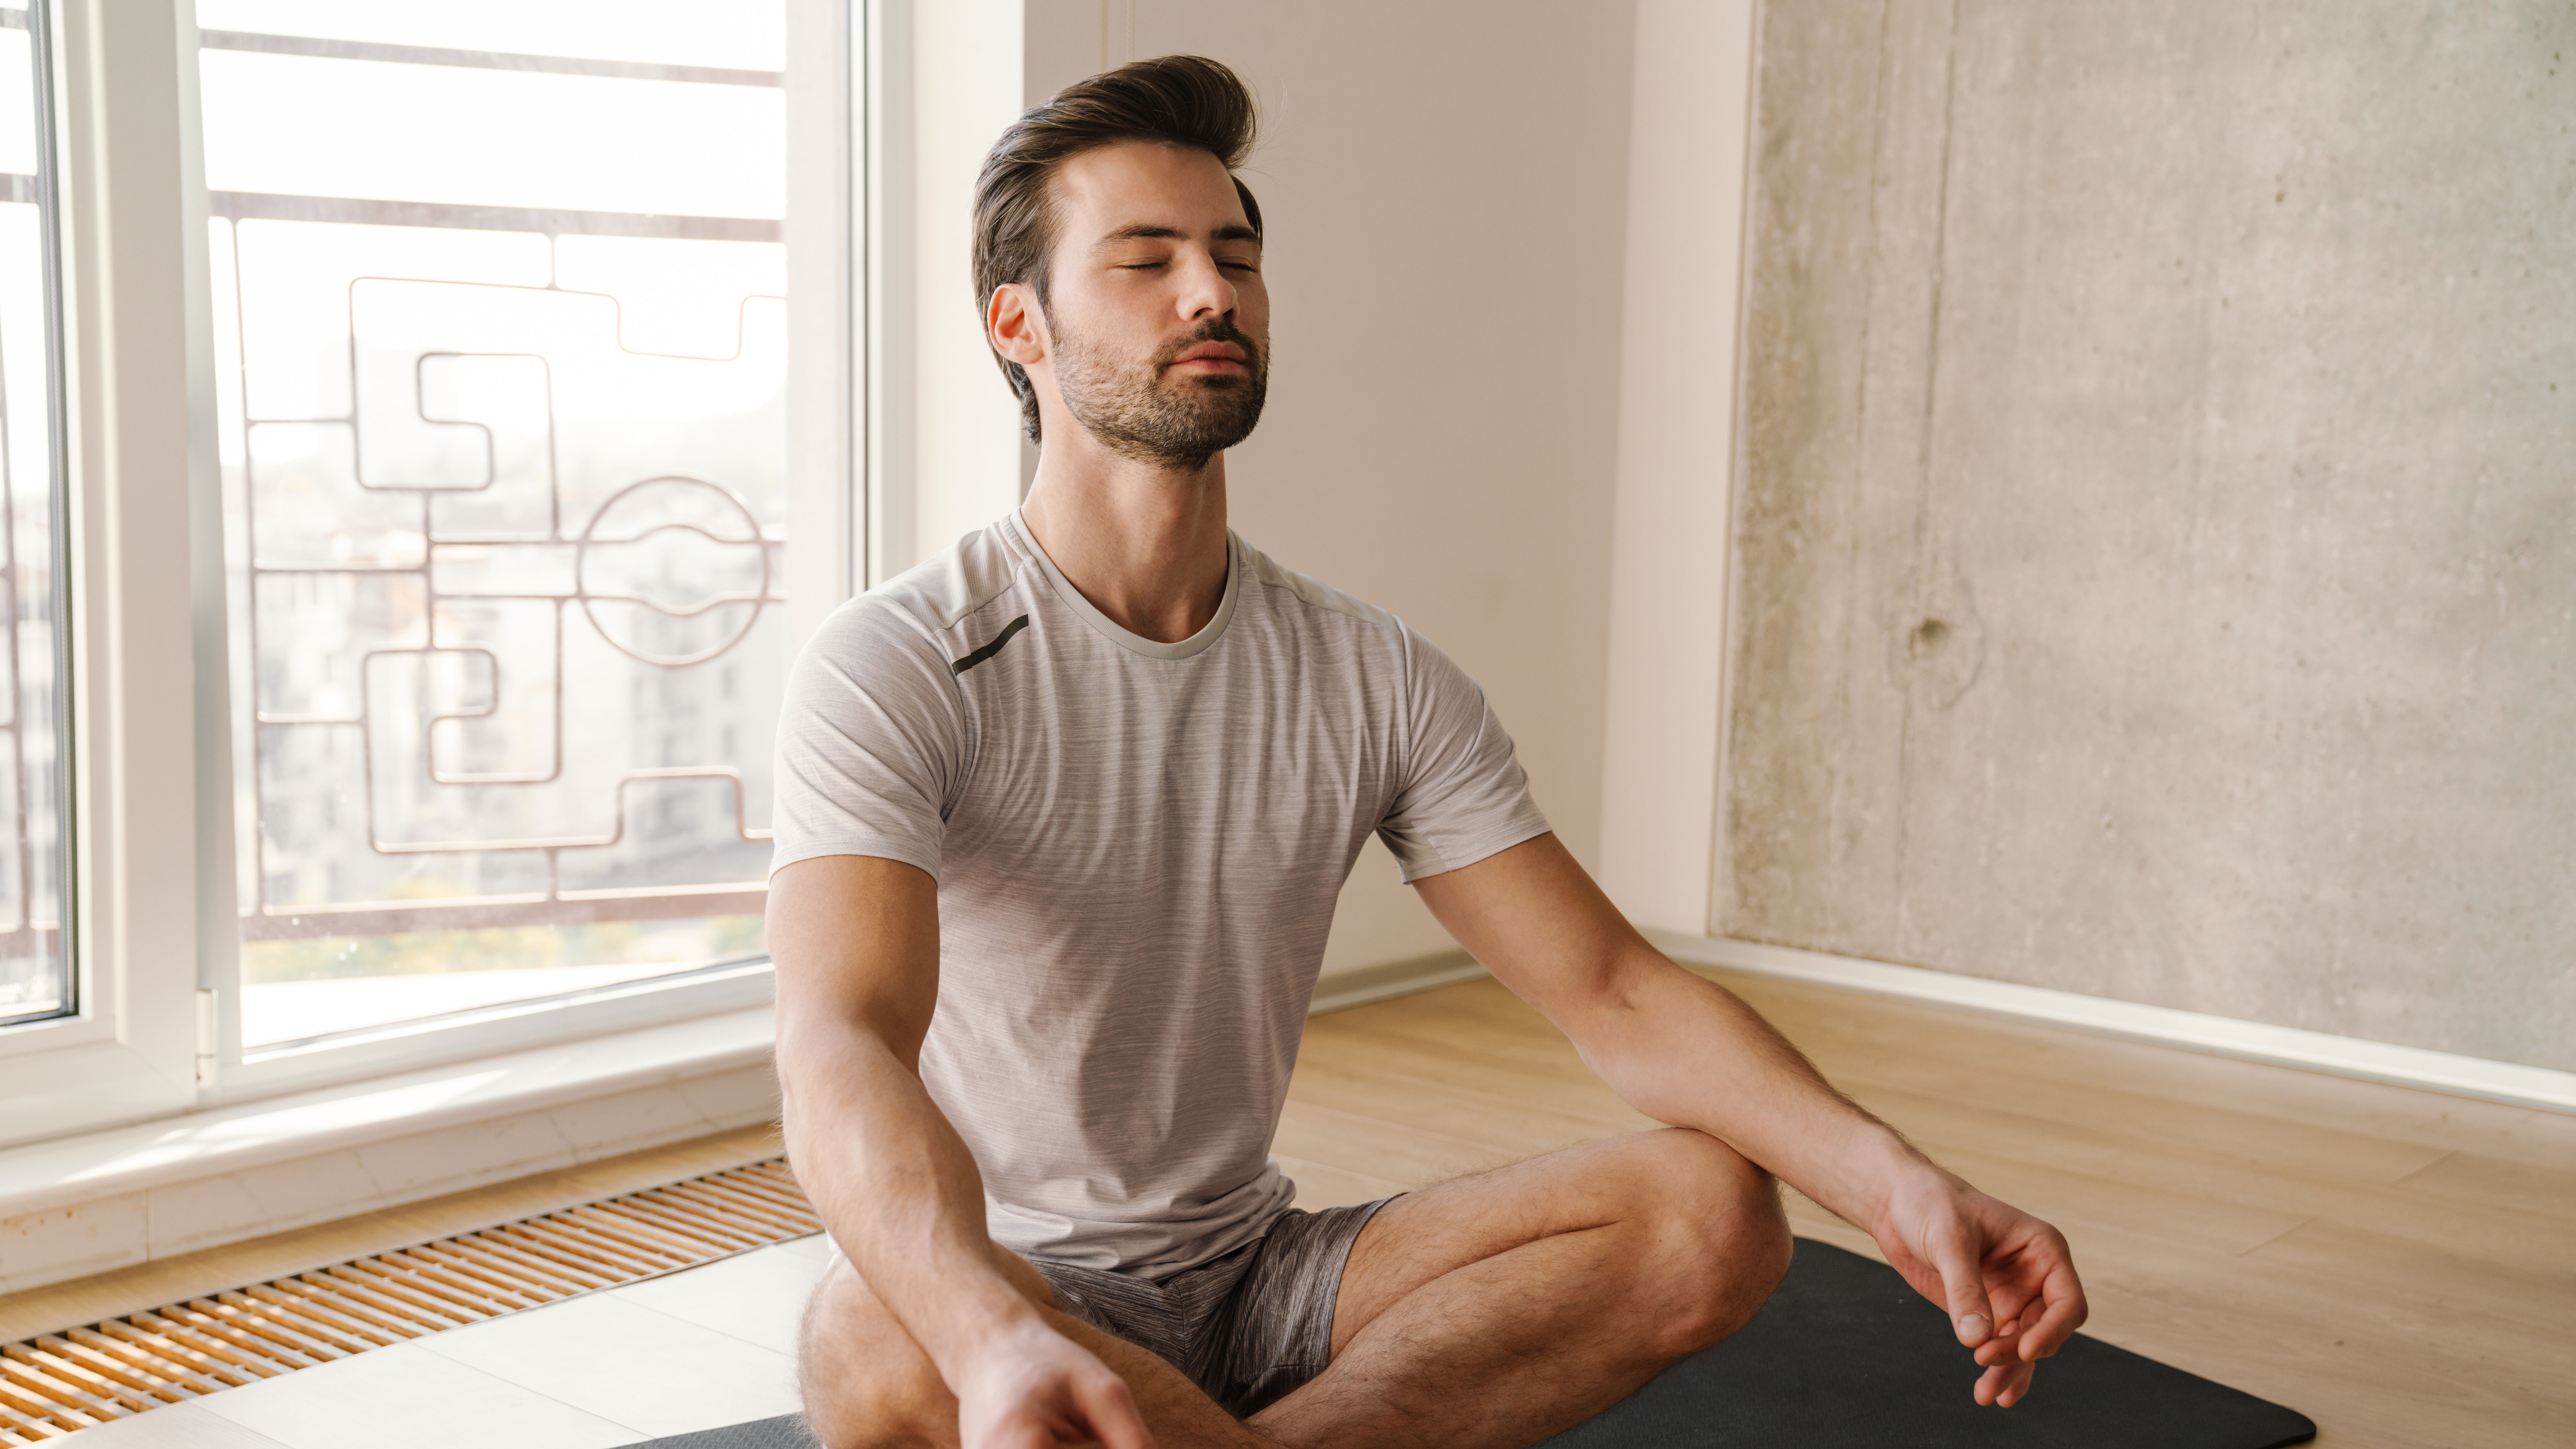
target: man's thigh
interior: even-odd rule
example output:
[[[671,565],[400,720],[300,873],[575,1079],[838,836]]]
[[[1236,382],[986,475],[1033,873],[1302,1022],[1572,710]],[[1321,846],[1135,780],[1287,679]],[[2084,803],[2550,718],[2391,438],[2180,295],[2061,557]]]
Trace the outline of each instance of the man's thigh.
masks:
[[[1404,1194],[1380,1209],[1354,1243],[1344,1268],[1332,1328],[1332,1351],[1337,1358],[1351,1338],[1404,1297],[1447,1273],[1559,1234],[1618,1226],[1646,1257],[1692,1263],[1723,1277],[1739,1257],[1758,1275],[1787,1234],[1773,1179],[1722,1143],[1690,1129],[1664,1129],[1580,1144],[1509,1166]]]

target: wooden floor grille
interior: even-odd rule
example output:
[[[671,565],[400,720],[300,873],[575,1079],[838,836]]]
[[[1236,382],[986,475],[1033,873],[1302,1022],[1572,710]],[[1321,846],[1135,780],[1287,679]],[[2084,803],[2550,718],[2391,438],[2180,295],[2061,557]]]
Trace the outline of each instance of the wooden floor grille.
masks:
[[[37,1444],[75,1430],[422,1336],[694,1266],[822,1230],[820,1222],[781,1158],[249,1286],[0,1347],[0,1445]]]

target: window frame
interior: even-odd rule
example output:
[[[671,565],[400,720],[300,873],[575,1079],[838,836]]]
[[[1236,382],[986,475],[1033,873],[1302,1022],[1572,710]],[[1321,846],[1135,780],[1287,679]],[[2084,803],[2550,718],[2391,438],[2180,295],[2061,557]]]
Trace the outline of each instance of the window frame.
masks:
[[[186,320],[180,269],[155,263],[178,217],[174,132],[179,109],[168,46],[152,43],[170,24],[165,0],[131,6],[30,0],[30,29],[50,66],[58,308],[58,409],[68,486],[70,718],[71,930],[74,1011],[0,1030],[0,1098],[12,1106],[0,1138],[22,1140],[188,1108],[198,1099],[192,914],[153,909],[173,883],[194,899],[193,683],[189,675],[188,517],[170,495],[189,465],[186,362],[167,345]],[[172,708],[170,680],[186,681],[190,708]],[[129,99],[113,109],[101,103],[107,92]]]
[[[0,1030],[0,1146],[766,1004],[774,994],[765,958],[245,1053],[240,1035],[240,939],[235,878],[228,620],[194,0],[29,0],[51,12],[62,372],[59,396],[70,485],[71,828],[74,1011]],[[787,464],[788,536],[799,549],[785,608],[791,652],[859,583],[868,513],[862,499],[861,210],[865,203],[866,25],[849,0],[786,0],[790,291]]]

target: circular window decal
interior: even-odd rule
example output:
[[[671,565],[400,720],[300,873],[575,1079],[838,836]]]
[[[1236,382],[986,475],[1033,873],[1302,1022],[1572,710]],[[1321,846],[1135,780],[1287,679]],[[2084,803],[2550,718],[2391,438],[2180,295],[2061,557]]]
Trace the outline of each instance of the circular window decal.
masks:
[[[575,594],[594,629],[608,644],[642,663],[673,669],[701,663],[723,654],[747,637],[767,603],[773,577],[769,550],[751,508],[734,492],[704,480],[671,474],[630,484],[607,499],[593,514],[575,544]],[[695,619],[727,607],[744,609],[741,625],[711,647],[676,655],[656,651],[649,641],[622,636],[601,617],[600,604],[624,605],[637,613],[671,619]],[[684,579],[666,565],[657,583],[682,586],[660,597],[644,586],[594,588],[594,571],[616,578],[649,571],[656,560],[668,565],[674,544],[686,545],[671,535],[693,535],[704,543],[692,551],[699,565]],[[757,582],[748,593],[707,587],[709,580],[754,573]]]

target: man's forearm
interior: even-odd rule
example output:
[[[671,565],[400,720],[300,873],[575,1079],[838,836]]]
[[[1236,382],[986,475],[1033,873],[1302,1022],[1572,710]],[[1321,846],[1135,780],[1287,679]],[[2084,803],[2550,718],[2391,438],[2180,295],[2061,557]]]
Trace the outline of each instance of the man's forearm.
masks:
[[[844,1021],[782,1026],[778,1051],[787,1143],[798,1176],[837,1243],[870,1288],[954,1383],[956,1366],[993,1334],[1025,1324],[1035,1311],[1005,1276],[986,1230],[981,1176],[965,1143],[934,1103],[914,1071],[873,1031]]]
[[[1662,1121],[1707,1132],[1852,1222],[1874,1232],[1888,1196],[1942,1175],[1890,1129],[1835,1092],[1789,1043],[1733,994],[1672,964],[1641,937],[1552,834],[1539,836],[1460,869],[1425,877],[1416,883],[1425,902],[1459,942],[1567,1033],[1592,1069],[1635,1108]]]
[[[1659,1120],[1709,1133],[1855,1225],[1873,1229],[1891,1190],[1907,1177],[1939,1170],[1894,1132],[1830,1086],[1792,1045],[1735,994],[1674,965],[1639,942],[1637,959],[1622,963],[1618,986],[1569,1029],[1588,1064],[1633,1107]]]

